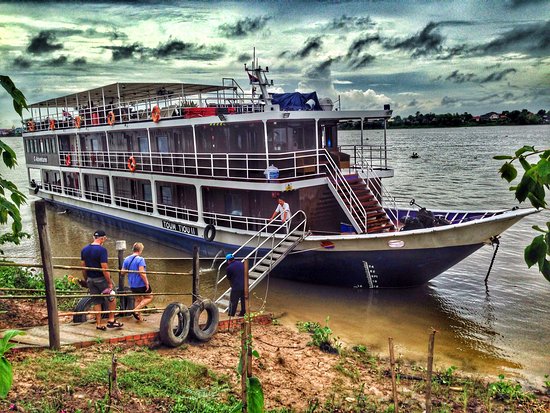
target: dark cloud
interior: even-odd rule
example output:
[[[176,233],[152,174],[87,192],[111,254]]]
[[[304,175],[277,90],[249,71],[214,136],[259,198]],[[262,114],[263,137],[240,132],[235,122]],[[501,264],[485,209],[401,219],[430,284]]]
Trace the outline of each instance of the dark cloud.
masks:
[[[469,82],[476,78],[476,76],[474,73],[470,73],[464,74],[465,73],[460,73],[459,70],[454,70],[450,75],[445,78],[446,81],[450,81],[455,83],[459,83]]]
[[[413,99],[413,100],[406,104],[405,107],[417,107],[421,104],[420,103],[417,99]]]
[[[21,69],[25,69],[29,68],[32,64],[32,62],[28,59],[27,59],[22,56],[18,56],[20,57],[15,58],[13,62],[13,65],[17,68]]]
[[[238,54],[236,61],[242,63],[247,63],[251,62],[252,58],[252,55],[248,53],[243,53],[239,55]]]
[[[349,62],[353,68],[358,69],[363,67],[371,63],[375,60],[375,56],[371,55],[367,53],[365,53],[360,56],[356,58],[350,59]]]
[[[472,52],[476,53],[491,54],[510,52],[525,52],[537,55],[550,53],[550,20],[543,23],[537,23],[529,25],[522,25],[504,33],[495,39],[485,44],[472,48]]]
[[[112,40],[127,40],[128,38],[128,36],[126,34],[119,31],[118,28],[113,28],[111,32],[108,33],[109,39]]]
[[[233,24],[224,24],[219,26],[218,29],[221,34],[229,38],[244,37],[250,34],[258,31],[262,29],[271,18],[264,16],[263,17],[249,18],[249,17],[239,20]]]
[[[446,96],[444,96],[441,101],[441,104],[442,106],[453,105],[461,101],[461,99],[457,98],[453,98]]]
[[[360,55],[364,48],[368,47],[374,43],[378,43],[382,40],[378,34],[366,34],[364,36],[354,40],[350,45],[348,49],[347,56],[348,58],[357,57]]]
[[[63,45],[59,43],[54,43],[57,39],[56,35],[51,31],[41,31],[36,37],[32,38],[27,50],[29,53],[36,54],[49,53],[58,50],[63,49]]]
[[[364,17],[358,16],[357,17],[353,16],[342,15],[340,18],[335,18],[325,27],[329,30],[346,30],[346,31],[351,29],[356,30],[363,30],[374,26],[374,24],[369,16]]]
[[[515,9],[529,6],[533,5],[546,4],[548,0],[510,0],[509,3],[509,7],[513,9]]]
[[[129,45],[117,46],[105,46],[106,49],[112,50],[112,61],[118,61],[128,59],[132,59],[137,57],[137,55],[143,55],[145,48],[139,43],[137,42]]]
[[[452,57],[461,56],[467,54],[468,50],[467,46],[464,44],[456,46],[449,48],[447,48],[443,49],[441,54],[436,57],[437,60],[446,60],[454,58]]]
[[[385,46],[391,49],[403,50],[412,52],[411,58],[412,56],[414,58],[431,54],[437,54],[442,52],[442,46],[444,38],[440,33],[436,31],[439,25],[438,23],[430,22],[417,34],[403,40],[390,40],[385,43]]]
[[[170,40],[164,44],[160,44],[156,49],[151,50],[152,56],[156,58],[166,58],[204,60],[211,60],[219,58],[224,55],[225,47],[218,45],[210,47],[208,46],[191,43],[187,43],[179,40]]]
[[[51,59],[49,60],[44,63],[46,66],[57,67],[65,66],[68,60],[67,56],[62,55],[58,57],[53,59]]]
[[[494,72],[490,74],[486,77],[480,81],[480,83],[495,82],[503,80],[508,74],[517,72],[517,70],[513,68],[508,68],[510,69],[506,69],[499,72]]]
[[[318,37],[312,37],[307,39],[306,43],[302,49],[297,52],[295,56],[299,58],[304,58],[308,57],[311,53],[315,51],[319,51],[322,47],[322,40],[320,36],[316,36]]]
[[[74,61],[71,63],[75,66],[84,66],[88,63],[87,62],[86,58],[82,57],[72,60]]]

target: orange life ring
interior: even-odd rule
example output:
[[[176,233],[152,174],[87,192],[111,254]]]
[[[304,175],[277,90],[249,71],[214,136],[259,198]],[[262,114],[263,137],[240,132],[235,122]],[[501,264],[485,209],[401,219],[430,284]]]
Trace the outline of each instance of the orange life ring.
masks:
[[[113,111],[110,111],[107,116],[107,123],[111,126],[115,124],[116,119],[115,115]]]
[[[29,120],[27,123],[27,127],[28,131],[32,132],[35,131],[35,126],[36,128],[35,122],[33,120]]]
[[[65,164],[66,166],[70,166],[71,164],[71,158],[70,154],[67,154],[65,158]]]
[[[54,119],[50,119],[49,122],[49,128],[50,130],[54,130],[55,128],[55,123]]]
[[[132,156],[131,155],[128,159],[127,166],[130,171],[130,172],[134,172],[136,169],[137,164],[135,158]]]
[[[161,112],[159,107],[157,106],[159,105],[155,105],[152,110],[151,114],[152,120],[156,123],[158,123],[160,120],[161,116]]]
[[[80,128],[81,126],[81,118],[78,114],[74,119],[74,124],[76,128]]]

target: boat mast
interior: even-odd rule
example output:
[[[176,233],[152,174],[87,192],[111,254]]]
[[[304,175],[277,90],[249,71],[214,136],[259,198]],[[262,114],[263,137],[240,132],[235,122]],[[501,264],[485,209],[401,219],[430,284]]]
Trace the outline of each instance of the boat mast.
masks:
[[[270,95],[267,90],[267,86],[273,86],[273,81],[269,81],[266,75],[269,71],[269,69],[266,65],[265,69],[263,69],[258,64],[255,54],[255,49],[254,47],[253,55],[252,68],[247,67],[247,65],[245,62],[245,70],[248,75],[250,83],[252,86],[252,95],[254,95],[256,90],[256,85],[259,86],[261,94],[260,95],[260,99],[264,101],[267,110],[271,110],[267,108],[272,107],[272,99]]]

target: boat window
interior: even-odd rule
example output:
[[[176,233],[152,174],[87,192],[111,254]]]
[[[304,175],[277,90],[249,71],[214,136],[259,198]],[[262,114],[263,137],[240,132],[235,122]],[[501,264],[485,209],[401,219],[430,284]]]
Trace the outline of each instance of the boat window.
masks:
[[[149,145],[147,136],[139,136],[137,137],[138,143],[138,148],[139,152],[144,153],[150,152],[149,151]]]
[[[174,151],[180,153],[195,153],[193,138],[193,132],[191,127],[183,127],[181,128],[176,128],[173,130],[174,144]]]
[[[160,186],[160,203],[162,204],[169,205],[173,205],[172,198],[172,188],[169,186]]]
[[[270,151],[279,152],[286,152],[298,150],[315,149],[315,121],[306,121],[271,121],[267,123],[268,143]]]
[[[242,198],[241,194],[235,194],[226,194],[225,199],[225,213],[231,215],[242,216],[243,214]]]
[[[143,197],[144,201],[148,202],[152,202],[152,193],[151,184],[149,183],[143,183],[142,186]]]
[[[157,136],[157,148],[158,152],[165,153],[169,153],[170,151],[169,144],[169,140],[168,136]]]

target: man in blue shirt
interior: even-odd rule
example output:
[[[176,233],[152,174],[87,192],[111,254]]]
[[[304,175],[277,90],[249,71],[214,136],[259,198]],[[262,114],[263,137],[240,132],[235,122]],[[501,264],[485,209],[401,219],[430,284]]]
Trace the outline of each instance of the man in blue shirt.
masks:
[[[235,260],[233,254],[227,254],[225,259],[229,262],[226,270],[228,279],[231,287],[230,298],[230,303],[228,311],[228,315],[232,317],[235,315],[239,299],[241,302],[241,310],[239,314],[240,317],[244,316],[246,312],[245,308],[244,285],[244,265],[240,260]]]
[[[94,233],[94,241],[90,244],[84,247],[81,252],[81,266],[95,269],[82,269],[84,279],[87,283],[90,294],[95,295],[105,294],[105,298],[101,297],[94,297],[94,311],[102,311],[102,302],[106,300],[109,311],[108,316],[108,321],[106,326],[101,324],[101,320],[102,314],[96,313],[96,328],[103,331],[107,328],[121,328],[123,324],[115,320],[116,301],[112,295],[113,285],[108,268],[108,253],[106,249],[103,245],[107,238],[106,234],[103,230],[99,230]]]
[[[151,293],[152,291],[146,273],[146,265],[145,260],[141,255],[145,246],[139,242],[133,244],[133,254],[126,257],[122,265],[123,274],[128,272],[128,277],[129,285],[133,293]],[[153,295],[144,295],[142,296],[135,296],[136,305],[135,305],[134,310],[140,310],[153,301]],[[145,318],[143,317],[141,312],[134,312],[133,315],[138,321],[145,321]]]

